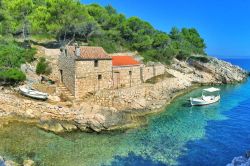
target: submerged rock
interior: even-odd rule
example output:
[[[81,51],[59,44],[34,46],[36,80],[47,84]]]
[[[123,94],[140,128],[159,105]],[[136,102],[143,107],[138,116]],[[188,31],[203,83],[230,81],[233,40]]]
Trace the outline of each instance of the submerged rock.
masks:
[[[50,123],[45,123],[43,122],[37,125],[37,126],[47,131],[50,131],[56,133],[60,133],[64,132],[64,130],[63,126],[59,123],[52,123],[54,122]]]
[[[4,160],[4,159],[1,155],[0,157],[0,166],[21,166],[21,165],[11,160]],[[35,166],[35,162],[31,160],[24,160],[22,166]]]
[[[24,160],[23,165],[24,166],[35,166],[35,162],[31,160]]]
[[[61,124],[64,129],[68,132],[70,132],[78,129],[77,128],[75,125],[67,123],[63,123]]]
[[[5,166],[3,157],[1,155],[0,158],[0,166]]]
[[[235,157],[230,164],[227,164],[227,166],[250,166],[250,158],[246,158],[246,157],[241,156],[239,157]]]
[[[7,162],[6,160],[4,164],[6,164],[3,166],[21,166],[13,161],[9,160],[7,160]]]
[[[250,164],[246,158],[242,156],[238,157],[235,157],[230,164],[227,164],[227,166],[249,166]]]

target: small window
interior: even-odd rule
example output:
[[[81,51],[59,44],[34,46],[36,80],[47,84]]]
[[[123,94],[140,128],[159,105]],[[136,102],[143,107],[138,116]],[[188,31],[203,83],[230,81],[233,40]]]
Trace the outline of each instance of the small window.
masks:
[[[95,60],[94,63],[94,67],[98,67],[99,63],[98,60]]]
[[[102,79],[102,75],[98,75],[98,80],[101,80]]]
[[[132,75],[132,71],[129,71],[129,75]]]

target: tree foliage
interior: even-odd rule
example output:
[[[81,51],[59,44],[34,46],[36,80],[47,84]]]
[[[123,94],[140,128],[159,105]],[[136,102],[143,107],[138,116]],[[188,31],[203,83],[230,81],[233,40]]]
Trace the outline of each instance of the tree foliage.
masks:
[[[126,50],[138,51],[146,60],[155,61],[160,61],[164,63],[169,63],[174,57],[185,60],[193,54],[205,54],[205,50],[206,46],[204,41],[196,29],[192,28],[184,28],[180,29],[173,27],[169,34],[155,29],[151,24],[136,17],[127,18],[122,14],[118,13],[116,9],[109,5],[105,7],[103,7],[97,4],[85,5],[78,0],[2,0],[0,12],[0,32],[2,36],[8,34],[15,35],[21,32],[24,34],[36,35],[41,34],[45,36],[50,35],[63,45],[75,41],[82,41],[91,45],[104,47],[109,52],[114,52]]]

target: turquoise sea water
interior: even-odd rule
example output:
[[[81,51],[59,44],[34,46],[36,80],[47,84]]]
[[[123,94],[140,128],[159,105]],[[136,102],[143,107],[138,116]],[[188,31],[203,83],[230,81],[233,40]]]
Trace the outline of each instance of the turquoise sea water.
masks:
[[[30,158],[35,161],[39,165],[50,166],[93,166],[97,165],[114,166],[133,166],[144,165],[148,166],[175,165],[190,165],[194,166],[205,165],[225,165],[231,161],[234,156],[242,155],[246,150],[250,150],[250,82],[249,80],[244,83],[236,85],[218,86],[222,89],[221,94],[222,100],[218,103],[209,106],[201,107],[190,107],[187,99],[191,96],[199,96],[201,88],[193,91],[176,99],[173,103],[168,106],[165,111],[159,114],[149,117],[149,124],[143,127],[122,132],[113,132],[100,134],[75,132],[69,134],[57,135],[52,133],[48,133],[33,126],[17,123],[6,125],[0,131],[0,155],[20,162],[24,159]],[[250,64],[245,60],[242,61],[232,62],[237,64]],[[246,65],[245,68],[250,67],[250,66]]]

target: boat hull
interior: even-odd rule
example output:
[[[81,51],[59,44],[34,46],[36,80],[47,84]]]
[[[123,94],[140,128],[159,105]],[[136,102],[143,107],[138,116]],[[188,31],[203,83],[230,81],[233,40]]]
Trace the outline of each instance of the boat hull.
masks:
[[[20,87],[19,89],[21,94],[28,97],[35,99],[42,100],[47,100],[48,98],[48,94],[34,90],[23,87]]]
[[[201,106],[208,105],[219,102],[220,100],[220,96],[217,96],[212,99],[207,99],[207,100],[195,98],[190,98],[191,105],[194,106]]]

